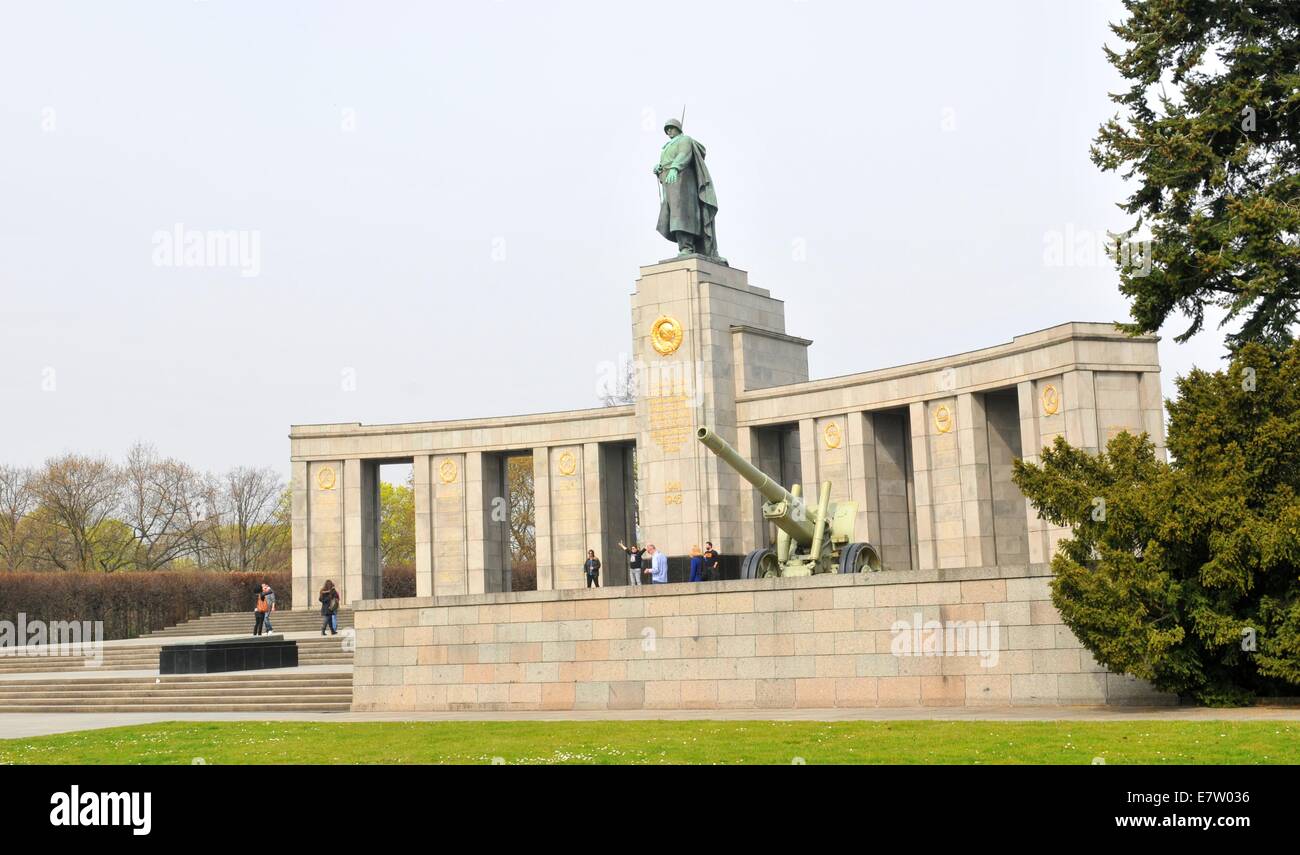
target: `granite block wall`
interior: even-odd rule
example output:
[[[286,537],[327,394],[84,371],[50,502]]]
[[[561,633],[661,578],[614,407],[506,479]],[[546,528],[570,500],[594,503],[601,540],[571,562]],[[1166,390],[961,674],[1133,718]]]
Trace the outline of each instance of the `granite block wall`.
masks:
[[[1050,602],[1046,567],[1031,566],[863,574],[652,586],[639,589],[576,589],[358,603],[353,707],[357,710],[777,709],[900,706],[1167,704],[1176,701],[1142,682],[1106,672],[1074,638]]]

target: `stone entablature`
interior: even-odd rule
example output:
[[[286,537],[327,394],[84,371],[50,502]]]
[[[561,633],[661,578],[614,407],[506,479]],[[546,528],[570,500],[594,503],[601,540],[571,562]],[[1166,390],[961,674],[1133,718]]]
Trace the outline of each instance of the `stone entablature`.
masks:
[[[885,409],[962,393],[982,392],[1077,371],[1158,374],[1160,370],[1156,336],[1131,337],[1118,332],[1112,324],[1071,322],[1016,337],[1009,343],[905,365],[792,384],[745,391],[736,397],[740,424],[752,426],[788,421],[791,415],[800,418],[830,415],[849,410]]]
[[[436,452],[463,453],[476,450],[527,451],[539,445],[611,441],[630,441],[635,437],[634,408],[629,405],[528,415],[381,425],[346,424],[292,425],[290,433],[292,461],[327,460],[354,457],[369,459],[384,459]]]
[[[850,707],[1108,704],[1170,704],[1177,700],[1135,679],[1106,672],[1076,640],[1050,602],[1048,567],[1024,566],[879,573],[665,585],[634,589],[561,590],[382,601],[357,605],[353,709],[361,711],[472,710],[773,709]],[[926,647],[927,624],[933,620],[960,632],[982,625],[985,642]]]

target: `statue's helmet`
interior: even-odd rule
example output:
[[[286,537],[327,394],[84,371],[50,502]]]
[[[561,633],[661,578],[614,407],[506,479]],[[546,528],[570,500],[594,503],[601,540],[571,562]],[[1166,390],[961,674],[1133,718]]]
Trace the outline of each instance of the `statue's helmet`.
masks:
[[[675,127],[680,132],[683,130],[681,122],[677,119],[673,118],[669,118],[664,125],[664,129],[666,133],[669,127]]]

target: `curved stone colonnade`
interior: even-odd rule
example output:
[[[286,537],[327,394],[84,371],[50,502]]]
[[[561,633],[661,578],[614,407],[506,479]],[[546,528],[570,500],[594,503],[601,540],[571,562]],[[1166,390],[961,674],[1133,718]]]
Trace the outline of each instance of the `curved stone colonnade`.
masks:
[[[766,472],[813,495],[821,479],[834,481],[833,499],[857,502],[856,537],[879,546],[888,570],[1018,567],[1046,563],[1062,533],[1038,519],[1009,479],[1012,458],[1032,458],[1057,435],[1094,451],[1119,431],[1148,432],[1163,455],[1163,417],[1156,338],[1123,336],[1109,324],[1068,323],[1017,337],[1008,343],[919,363],[814,381],[807,380],[807,340],[786,333],[783,302],[749,283],[746,272],[695,256],[644,267],[631,298],[633,347],[639,379],[635,405],[535,415],[393,425],[296,425],[291,430],[294,599],[308,604],[326,577],[336,581],[347,603],[376,598],[380,590],[378,539],[378,466],[406,460],[414,464],[418,597],[501,593],[509,588],[507,533],[500,514],[505,462],[512,453],[533,455],[539,591],[583,587],[582,562],[588,547],[601,552],[607,585],[624,583],[616,542],[633,540],[631,492],[638,491],[641,535],[674,556],[708,540],[734,556],[768,540],[755,491],[690,437],[695,426],[708,425]]]

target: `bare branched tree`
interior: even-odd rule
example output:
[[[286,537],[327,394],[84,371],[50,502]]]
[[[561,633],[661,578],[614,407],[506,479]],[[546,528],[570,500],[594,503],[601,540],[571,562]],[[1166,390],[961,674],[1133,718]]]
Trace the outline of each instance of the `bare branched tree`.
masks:
[[[87,571],[116,569],[121,563],[123,551],[129,547],[120,530],[123,526],[110,517],[119,505],[121,480],[117,468],[108,459],[70,454],[48,460],[33,485],[42,513],[36,515],[39,523],[37,538],[41,558],[56,568]]]
[[[132,447],[121,470],[122,496],[120,519],[133,531],[133,563],[140,570],[155,570],[166,566],[178,558],[194,556],[197,532],[205,521],[207,502],[203,480],[186,464],[171,458],[161,459],[152,446],[140,443]]]
[[[219,569],[230,571],[253,572],[264,569],[276,562],[283,562],[287,556],[289,532],[289,498],[281,478],[274,470],[239,467],[229,471],[212,484],[211,495],[216,511],[216,520],[205,528],[204,539],[212,551],[212,560]]]
[[[29,549],[35,534],[35,527],[29,516],[37,507],[37,498],[33,488],[34,473],[28,469],[0,464],[0,568],[13,572],[24,566],[29,556]]]

